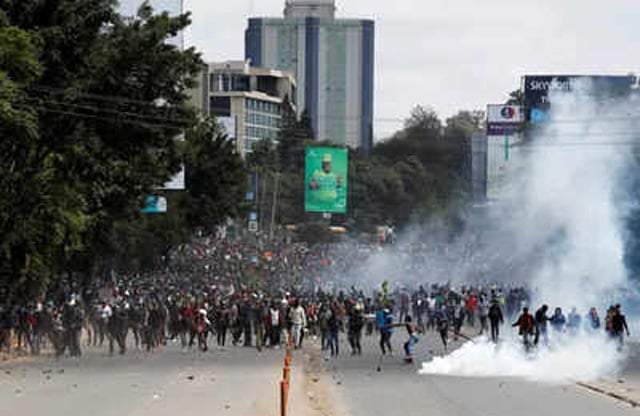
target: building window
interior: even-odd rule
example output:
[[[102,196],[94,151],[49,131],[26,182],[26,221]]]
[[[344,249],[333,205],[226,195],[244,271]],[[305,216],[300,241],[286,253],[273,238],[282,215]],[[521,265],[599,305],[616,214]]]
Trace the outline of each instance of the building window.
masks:
[[[248,76],[240,75],[235,75],[232,79],[232,90],[235,91],[240,91],[245,92],[249,91],[250,84]]]

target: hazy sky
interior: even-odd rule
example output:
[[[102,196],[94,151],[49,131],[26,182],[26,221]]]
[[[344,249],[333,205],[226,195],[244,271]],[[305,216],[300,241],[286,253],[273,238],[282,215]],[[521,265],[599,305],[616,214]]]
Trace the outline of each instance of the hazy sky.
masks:
[[[376,69],[375,118],[376,138],[381,138],[399,127],[415,104],[431,105],[444,118],[461,109],[484,109],[486,103],[503,102],[508,92],[519,87],[519,77],[526,73],[566,73],[623,74],[640,72],[639,34],[640,10],[638,0],[491,0],[337,0],[338,17],[373,18],[376,22]],[[202,51],[206,60],[242,59],[244,55],[244,32],[247,16],[281,16],[285,0],[185,0],[185,9],[193,12],[193,26],[186,35],[187,46],[193,45]]]

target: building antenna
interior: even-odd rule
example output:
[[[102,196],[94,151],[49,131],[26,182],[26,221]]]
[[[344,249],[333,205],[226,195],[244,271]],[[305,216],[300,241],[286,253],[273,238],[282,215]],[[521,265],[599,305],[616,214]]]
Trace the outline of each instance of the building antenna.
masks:
[[[249,16],[254,16],[255,12],[255,0],[249,0]]]

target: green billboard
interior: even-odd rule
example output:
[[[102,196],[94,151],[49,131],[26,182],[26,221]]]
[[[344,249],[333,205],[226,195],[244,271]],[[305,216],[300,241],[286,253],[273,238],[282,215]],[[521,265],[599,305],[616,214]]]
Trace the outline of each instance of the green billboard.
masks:
[[[337,213],[347,213],[348,149],[321,147],[307,147],[305,162],[305,212]]]

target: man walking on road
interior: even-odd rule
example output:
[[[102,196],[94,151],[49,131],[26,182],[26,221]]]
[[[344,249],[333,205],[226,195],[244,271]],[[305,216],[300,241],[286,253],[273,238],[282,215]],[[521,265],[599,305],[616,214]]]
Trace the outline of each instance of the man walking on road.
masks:
[[[535,332],[534,345],[538,345],[540,337],[541,335],[546,346],[548,343],[547,329],[547,324],[550,319],[546,314],[548,310],[548,306],[545,304],[535,312]]]
[[[500,325],[504,322],[504,318],[499,302],[495,299],[494,299],[490,308],[488,316],[489,316],[491,331],[491,338],[494,343],[498,343],[499,333],[499,329]]]
[[[612,335],[616,340],[618,344],[618,350],[622,350],[624,343],[624,334],[626,333],[627,337],[630,335],[627,324],[625,315],[621,314],[621,307],[618,303],[614,308],[612,317],[611,321]]]
[[[294,348],[299,348],[300,346],[301,337],[303,328],[306,327],[306,315],[304,309],[298,300],[296,300],[294,306],[290,312],[290,317],[292,325],[292,334],[293,338]]]

